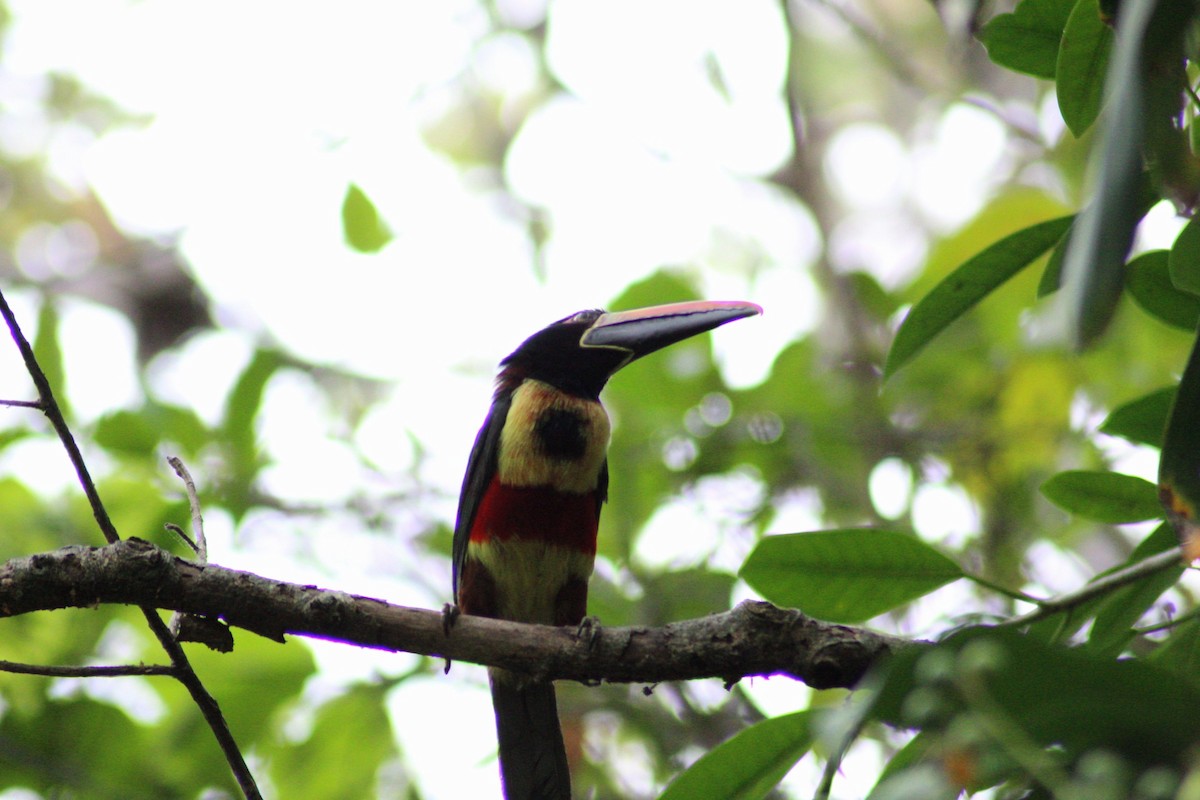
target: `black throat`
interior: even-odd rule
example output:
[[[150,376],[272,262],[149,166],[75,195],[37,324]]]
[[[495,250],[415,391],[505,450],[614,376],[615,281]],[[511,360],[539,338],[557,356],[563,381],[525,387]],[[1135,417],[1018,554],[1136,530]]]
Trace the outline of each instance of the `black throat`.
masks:
[[[545,456],[560,461],[574,461],[582,459],[586,451],[587,441],[586,421],[578,412],[569,409],[551,408],[541,411],[535,423],[534,432],[540,449]]]

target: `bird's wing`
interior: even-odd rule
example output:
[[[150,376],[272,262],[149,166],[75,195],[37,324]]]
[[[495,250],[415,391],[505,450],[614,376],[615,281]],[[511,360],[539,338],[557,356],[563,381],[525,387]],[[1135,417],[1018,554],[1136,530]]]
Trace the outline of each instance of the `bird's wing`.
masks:
[[[599,519],[603,505],[607,500],[609,480],[609,473],[607,459],[606,457],[601,468],[598,478],[596,489],[596,509],[597,519]]]
[[[485,492],[497,469],[500,437],[511,403],[511,395],[496,398],[475,440],[468,462],[460,494],[454,533],[452,550],[454,602],[458,602],[458,580],[465,560],[472,525]]]

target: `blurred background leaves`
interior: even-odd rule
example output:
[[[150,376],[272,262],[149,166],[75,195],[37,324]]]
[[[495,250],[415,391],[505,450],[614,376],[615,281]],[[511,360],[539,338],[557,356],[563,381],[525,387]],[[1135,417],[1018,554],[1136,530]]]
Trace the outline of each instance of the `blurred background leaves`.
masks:
[[[177,11],[150,0],[127,7],[72,7],[55,20],[30,3],[12,4],[0,67],[0,275],[73,422],[119,530],[183,550],[161,527],[189,516],[163,456],[182,455],[198,480],[216,563],[433,608],[448,599],[450,529],[459,476],[487,403],[493,365],[531,331],[580,307],[626,308],[702,296],[756,300],[767,313],[630,366],[609,387],[612,484],[589,609],[607,624],[657,624],[718,611],[756,592],[828,616],[922,638],[1029,610],[1028,598],[1048,597],[1174,544],[1154,489],[1162,446],[1166,480],[1193,499],[1194,381],[1177,391],[1197,320],[1194,123],[1194,3],[1145,3],[1139,40],[1123,40],[1115,3],[1038,0],[996,4],[876,0],[732,4],[459,3],[421,12],[257,7],[238,16]],[[993,796],[1172,796],[1194,772],[1195,580],[1178,569],[1034,625],[1026,637],[967,631],[879,676],[857,702],[778,679],[643,687],[563,687],[560,704],[582,796],[812,796],[849,730],[858,731],[833,796],[930,797],[995,786]],[[323,645],[265,642],[239,631],[233,655],[193,654],[269,795],[280,797],[458,797],[496,794],[494,742],[482,671]],[[0,673],[0,796],[215,797],[236,791],[198,714],[167,679],[63,681]],[[98,539],[59,450],[36,413],[7,407],[0,418],[0,529],[6,558]],[[0,658],[53,665],[157,660],[136,615],[108,607],[5,620]],[[0,398],[28,399],[32,392],[15,357],[0,347]],[[140,72],[122,90],[90,50],[139,55]],[[65,24],[96,34],[58,49]]]

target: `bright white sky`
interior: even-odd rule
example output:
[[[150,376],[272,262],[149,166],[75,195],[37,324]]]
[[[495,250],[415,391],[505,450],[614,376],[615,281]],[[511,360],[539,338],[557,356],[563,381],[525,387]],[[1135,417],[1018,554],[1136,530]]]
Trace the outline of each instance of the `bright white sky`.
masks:
[[[516,36],[485,37],[488,23],[475,2],[185,2],[174,0],[15,0],[4,67],[19,77],[66,71],[151,123],[92,141],[77,130],[45,142],[34,121],[19,130],[0,128],[6,145],[50,150],[55,171],[68,182],[92,184],[117,220],[130,231],[182,235],[182,248],[227,328],[195,339],[176,357],[156,365],[153,384],[164,395],[215,419],[226,391],[259,336],[303,357],[395,381],[393,394],[365,423],[360,444],[383,469],[399,473],[410,463],[409,430],[422,442],[431,460],[425,473],[453,498],[474,433],[460,421],[483,418],[493,365],[536,327],[578,309],[606,304],[626,285],[664,265],[692,265],[709,297],[758,301],[766,315],[721,330],[713,339],[731,382],[748,386],[763,377],[780,346],[816,323],[816,292],[805,270],[822,246],[808,211],[755,181],[787,158],[790,139],[780,93],[787,53],[777,1],[554,2],[546,56],[573,95],[538,108],[511,148],[506,177],[520,197],[553,213],[544,280],[535,276],[524,231],[493,194],[425,145],[420,131],[456,103],[455,81],[468,74],[519,106],[535,79],[534,53]],[[871,269],[893,286],[921,261],[926,243],[911,222],[913,209],[938,229],[958,225],[978,209],[1006,153],[1005,133],[991,116],[970,106],[954,106],[934,127],[930,142],[913,150],[882,126],[862,122],[844,129],[831,147],[824,177],[854,210],[829,245],[837,263]],[[497,795],[491,706],[481,685],[465,690],[471,672],[459,664],[450,680],[437,675],[398,689],[392,706],[408,764],[437,765],[454,740],[454,765],[421,771],[422,789],[430,799]],[[434,608],[447,597],[395,582],[388,569],[409,554],[391,552],[380,539],[332,529],[305,532],[306,545],[324,567],[287,557],[295,523],[267,516],[251,521],[235,543],[228,520],[208,514],[214,561],[285,579],[314,582]],[[362,487],[351,452],[330,437],[317,397],[302,381],[284,377],[271,387],[262,418],[264,439],[279,463],[269,477],[277,493],[309,502],[333,502]],[[117,316],[81,305],[68,313],[63,332],[73,404],[84,420],[132,401],[138,388],[114,382],[113,354],[129,352],[130,333]],[[338,208],[349,181],[364,187],[397,237],[377,256],[356,255],[343,244]],[[645,536],[648,560],[671,560],[684,547],[669,534],[684,514],[689,527],[720,535],[711,515],[684,504],[668,509]],[[326,683],[400,668],[403,658],[318,646]],[[936,499],[931,527],[963,531],[975,524],[969,504],[950,486]],[[756,682],[755,694],[769,711],[791,710],[804,704],[804,689],[783,681]],[[715,91],[704,66],[710,55],[719,61],[729,97]],[[65,483],[59,456],[45,454],[49,486]],[[499,2],[511,18],[526,16],[538,0]],[[850,795],[864,790],[848,767],[837,788]],[[743,242],[754,242],[762,261],[751,271]],[[811,518],[802,501],[786,513]],[[933,13],[915,0],[912,13]]]

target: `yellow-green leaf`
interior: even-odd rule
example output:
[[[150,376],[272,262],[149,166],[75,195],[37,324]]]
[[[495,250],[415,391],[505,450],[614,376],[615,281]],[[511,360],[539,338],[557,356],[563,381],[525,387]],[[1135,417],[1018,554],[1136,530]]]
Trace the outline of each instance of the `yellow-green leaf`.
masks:
[[[349,184],[342,206],[342,218],[345,240],[355,250],[365,253],[376,253],[392,240],[393,234],[381,217],[375,205],[365,193],[355,184]]]
[[[1162,517],[1162,510],[1158,502],[1156,487],[1150,482],[1135,476],[1109,472],[1075,470],[1057,473],[1042,485],[1041,491],[1051,502],[1065,510],[1088,519],[1113,524],[1138,522]]]

